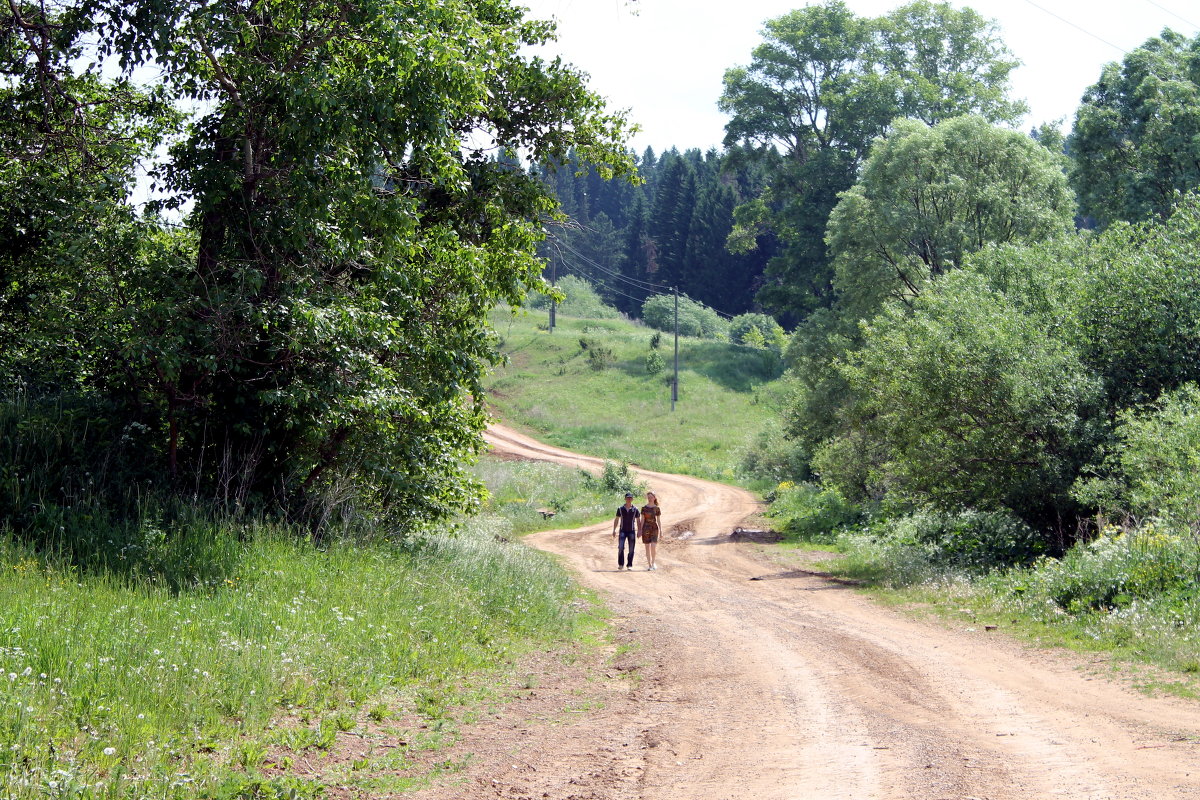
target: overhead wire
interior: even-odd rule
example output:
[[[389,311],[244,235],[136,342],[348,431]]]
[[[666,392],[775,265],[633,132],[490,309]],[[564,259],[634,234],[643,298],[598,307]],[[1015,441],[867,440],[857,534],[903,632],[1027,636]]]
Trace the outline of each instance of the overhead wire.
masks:
[[[1146,0],[1144,1],[1155,7],[1176,18],[1194,28],[1200,28],[1200,26],[1193,22],[1183,17],[1177,13],[1153,0]]]
[[[647,290],[663,289],[672,290],[672,286],[644,281],[627,276],[603,266],[579,252],[563,239],[556,237],[550,237],[555,244],[563,247],[574,255],[602,272],[630,285]]]
[[[1028,4],[1041,11],[1076,29],[1084,34],[1120,51],[1125,54],[1129,54],[1127,50],[1095,34],[1066,18],[1030,0],[1025,0]]]

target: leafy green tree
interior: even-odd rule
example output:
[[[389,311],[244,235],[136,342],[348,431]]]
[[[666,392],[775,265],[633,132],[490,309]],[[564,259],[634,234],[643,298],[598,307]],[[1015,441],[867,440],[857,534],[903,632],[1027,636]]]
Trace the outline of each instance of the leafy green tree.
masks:
[[[730,114],[725,144],[743,143],[773,167],[768,188],[739,208],[730,247],[752,248],[760,229],[775,230],[784,246],[768,265],[759,298],[771,310],[803,315],[832,301],[832,275],[824,245],[825,225],[840,192],[850,187],[873,139],[884,133],[894,118],[908,115],[933,124],[964,113],[976,113],[993,122],[1015,120],[1024,107],[1006,99],[1008,75],[1017,64],[995,34],[995,26],[970,10],[957,11],[947,3],[915,2],[879,19],[858,18],[840,0],[830,0],[766,22],[763,43],[753,51],[751,65],[727,70],[720,108]]]
[[[1077,346],[1056,336],[1041,317],[1024,311],[975,272],[957,272],[942,279],[915,300],[913,311],[893,304],[865,328],[865,345],[840,368],[858,400],[848,414],[850,442],[859,434],[874,447],[869,463],[868,486],[949,510],[966,507],[988,510],[1008,508],[1041,525],[1054,518],[1054,511],[1070,506],[1069,489],[1095,442],[1091,421],[1101,396],[1100,382],[1086,367]],[[819,472],[845,492],[862,493],[860,466],[847,460],[846,442],[837,438],[814,461]]]
[[[1045,239],[1072,229],[1075,205],[1062,168],[1062,160],[1022,133],[994,127],[978,116],[950,119],[932,127],[910,120],[898,120],[889,136],[877,141],[856,185],[842,195],[829,220],[827,240],[832,255],[843,309],[855,317],[868,319],[887,297],[910,303],[932,279],[961,265],[964,257],[988,244]]]
[[[948,4],[918,0],[899,7],[879,20],[882,73],[895,90],[899,105],[896,115],[920,120],[931,126],[953,117],[975,114],[991,121],[1014,121],[1028,111],[1025,103],[1007,98],[1009,75],[1019,64],[1001,40],[997,25],[969,8],[956,9]]]
[[[1117,410],[1156,401],[1159,396],[1189,382],[1200,382],[1200,197],[1184,196],[1172,215],[1163,224],[1114,224],[1081,253],[1077,269],[1086,276],[1076,302],[1084,356],[1093,371],[1102,378],[1110,408]]]
[[[1182,194],[1200,186],[1200,38],[1190,39],[1168,29],[1125,56],[1121,63],[1106,64],[1098,82],[1085,91],[1068,144],[1073,158],[1072,183],[1078,195],[1082,212],[1103,226],[1121,220],[1133,222],[1152,218],[1165,219]]]
[[[137,287],[118,319],[129,337],[110,342],[97,370],[76,379],[153,421],[156,457],[178,483],[260,500],[321,523],[331,496],[349,494],[366,508],[387,509],[399,520],[432,519],[471,502],[474,492],[462,459],[478,449],[485,418],[478,376],[496,352],[485,326],[486,313],[498,302],[518,303],[541,269],[534,252],[544,218],[556,209],[543,183],[491,152],[521,150],[539,161],[566,162],[571,150],[604,171],[628,174],[632,165],[620,142],[624,119],[608,115],[575,69],[526,54],[553,34],[549,23],[527,22],[507,0],[199,4],[161,0],[136,4],[92,0],[69,10],[68,18],[127,68],[153,61],[162,76],[161,92],[174,101],[198,101],[204,108],[155,177],[170,206],[187,209],[187,233],[176,239],[144,238],[131,269],[164,276]],[[114,296],[83,291],[77,299],[90,310],[115,306]],[[117,273],[105,288],[122,289],[128,276]]]

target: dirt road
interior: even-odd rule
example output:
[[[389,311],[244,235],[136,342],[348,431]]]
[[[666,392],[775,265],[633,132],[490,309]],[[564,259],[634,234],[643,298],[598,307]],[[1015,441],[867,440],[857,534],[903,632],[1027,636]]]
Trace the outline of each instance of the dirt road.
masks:
[[[999,632],[925,624],[878,607],[846,587],[814,575],[772,567],[728,535],[756,506],[741,490],[680,476],[642,473],[663,506],[665,527],[694,534],[661,548],[658,572],[647,572],[639,551],[636,572],[616,572],[611,525],[534,535],[528,542],[559,555],[614,609],[622,656],[640,678],[623,679],[621,663],[572,692],[602,699],[578,719],[539,725],[510,714],[468,733],[463,745],[476,755],[465,776],[419,795],[428,798],[474,797],[708,800],[842,798],[858,800],[1060,798],[1097,800],[1200,798],[1200,704],[1146,697],[1081,669],[1082,661],[1022,647]],[[511,455],[597,470],[599,462],[538,443],[499,426],[488,435],[493,449]]]

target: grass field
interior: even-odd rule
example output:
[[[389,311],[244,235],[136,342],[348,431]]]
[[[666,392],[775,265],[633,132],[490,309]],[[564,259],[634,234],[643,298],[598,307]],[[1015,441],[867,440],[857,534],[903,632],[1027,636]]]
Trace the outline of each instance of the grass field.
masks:
[[[461,687],[467,675],[503,669],[521,649],[573,638],[588,619],[566,574],[549,558],[499,537],[494,519],[468,520],[459,532],[403,543],[313,545],[284,530],[227,529],[238,555],[224,579],[174,591],[160,582],[81,571],[34,552],[0,533],[0,793],[5,800],[41,798],[295,798],[319,795],[331,779],[348,788],[392,793],[422,777],[395,773],[412,748],[437,747],[437,735],[401,736],[411,746],[386,752],[387,764],[364,762],[350,775],[299,780],[266,774],[265,758],[321,760],[340,732],[400,715],[437,720],[466,698]],[[375,784],[391,773],[388,786]]]
[[[486,383],[489,402],[499,418],[561,447],[646,468],[738,483],[745,482],[738,468],[745,449],[777,413],[778,357],[770,351],[706,340],[680,338],[679,400],[672,412],[670,384],[674,354],[672,337],[622,319],[587,320],[559,316],[554,332],[545,331],[546,319],[541,313],[513,316],[498,310],[492,321],[502,336],[509,364],[495,370]],[[655,363],[661,362],[661,371],[653,372]]]

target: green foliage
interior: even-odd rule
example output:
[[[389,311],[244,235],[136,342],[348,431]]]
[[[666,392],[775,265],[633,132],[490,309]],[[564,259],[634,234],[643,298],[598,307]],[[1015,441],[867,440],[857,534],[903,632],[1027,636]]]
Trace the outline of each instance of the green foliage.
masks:
[[[638,497],[645,491],[646,485],[631,470],[628,463],[605,460],[600,477],[591,479],[592,485],[598,489],[616,495],[622,495],[626,492],[631,492]]]
[[[1107,514],[1142,519],[1153,517],[1172,530],[1200,533],[1200,386],[1190,383],[1163,395],[1152,407],[1126,409],[1120,413],[1115,443],[1103,479],[1080,482],[1077,492],[1081,498],[1094,504]]]
[[[45,217],[56,229],[37,248],[7,247],[0,283],[1,384],[24,384],[40,394],[82,393],[112,404],[121,426],[138,422],[153,434],[143,455],[173,491],[207,498],[240,497],[321,528],[337,517],[365,515],[400,527],[428,522],[475,503],[478,491],[464,470],[486,422],[479,376],[498,355],[484,319],[497,302],[518,304],[540,279],[535,249],[555,202],[542,182],[512,165],[517,149],[538,160],[564,159],[571,149],[606,175],[632,173],[632,162],[620,143],[625,120],[607,114],[578,71],[527,53],[553,35],[549,23],[525,22],[508,0],[457,0],[453,2],[282,3],[271,8],[160,2],[136,5],[104,0],[61,7],[69,26],[41,19],[33,6],[5,8],[6,42],[20,51],[4,63],[4,92],[35,113],[5,147],[0,196],[19,235],[22,217]],[[186,102],[202,109],[189,127],[174,130],[170,156],[154,170],[163,208],[190,208],[180,232],[135,214],[124,202],[138,154],[154,151],[160,127],[178,122],[169,104]],[[76,80],[78,46],[86,41],[127,70],[151,62],[161,77],[155,103],[99,79],[107,64]],[[43,118],[40,98],[55,84],[83,87],[67,106],[97,112],[79,129],[71,113]],[[62,160],[35,167],[24,155],[51,147],[62,149]],[[48,51],[33,32],[44,22],[61,38]],[[41,213],[61,200],[79,207],[60,217]],[[58,171],[40,182],[29,170]]]
[[[1161,394],[1186,382],[1200,382],[1200,198],[1191,195],[1184,197],[1169,218],[1161,224],[1113,225],[1094,241],[1075,266],[1083,276],[1078,304],[1084,358],[1102,378],[1111,407],[1119,409],[1154,401]]]
[[[811,483],[793,483],[789,481],[780,483],[773,492],[773,498],[767,515],[776,521],[775,526],[786,535],[805,542],[830,542],[841,529],[857,524],[862,518],[861,508],[845,499],[836,490]]]
[[[779,324],[770,316],[759,313],[747,313],[734,317],[729,324],[729,337],[731,341],[762,349],[767,348],[781,354],[787,342],[787,334]]]
[[[581,278],[571,275],[559,278],[555,286],[563,294],[563,300],[557,306],[556,313],[577,318],[594,319],[609,319],[618,317],[619,313],[616,309],[605,304],[591,283]],[[550,297],[543,294],[535,293],[529,296],[527,307],[538,309],[548,308],[550,304]]]
[[[948,573],[980,574],[1007,567],[1032,563],[1044,552],[1044,542],[1040,534],[1006,511],[987,511],[963,510],[955,512],[921,510],[893,520],[878,520],[863,530],[845,532],[839,538],[839,544],[847,553],[848,571],[869,576],[894,586],[923,582]]]
[[[273,730],[305,730],[312,745],[331,742],[337,731],[354,726],[367,697],[410,697],[424,686],[422,703],[399,700],[399,713],[444,715],[459,693],[447,690],[473,671],[502,668],[519,648],[569,635],[574,624],[571,584],[562,569],[542,554],[497,541],[485,523],[468,522],[455,535],[439,534],[400,546],[390,544],[304,543],[298,531],[267,525],[218,527],[209,534],[236,553],[236,568],[221,581],[174,592],[156,583],[85,573],[0,533],[0,624],[5,632],[0,668],[0,797],[22,800],[52,796],[154,797],[181,800],[198,797],[231,797],[257,781],[255,796],[307,797],[322,791],[322,782],[267,781],[259,772],[268,746],[284,744]]]
[[[832,276],[824,245],[826,223],[840,192],[850,188],[874,138],[884,134],[895,118],[911,117],[933,125],[956,116],[977,113],[990,122],[1014,122],[1024,107],[1007,99],[1009,73],[1017,63],[999,39],[995,25],[969,9],[956,10],[947,3],[912,2],[878,19],[856,17],[842,1],[830,0],[766,21],[763,42],[753,51],[750,66],[727,69],[719,108],[732,116],[727,126],[726,145],[745,144],[747,156],[757,161],[770,177],[765,188],[738,207],[728,242],[737,251],[754,247],[764,232],[773,231],[784,245],[768,265],[758,300],[776,312],[802,315],[832,302]]]
[[[772,486],[787,482],[795,483],[813,478],[809,467],[811,456],[800,444],[786,436],[777,422],[767,426],[745,446],[740,464],[741,472],[754,481]]]
[[[1181,195],[1200,187],[1200,74],[1197,70],[1197,41],[1167,29],[1124,57],[1121,63],[1108,63],[1097,82],[1086,91],[1076,115],[1069,145],[1073,158],[1071,181],[1078,194],[1082,212],[1104,226],[1119,220],[1132,222],[1167,217]]]
[[[615,359],[612,349],[606,346],[598,344],[593,344],[586,348],[589,367],[594,371],[603,371],[612,365]]]
[[[1072,548],[1062,559],[1045,561],[1022,581],[1027,590],[1047,598],[1059,608],[1073,615],[1126,607],[1136,602],[1183,591],[1193,591],[1200,573],[1195,543],[1167,534],[1150,524],[1126,534],[1116,529],[1106,529],[1096,539]]]
[[[678,331],[681,336],[688,336],[722,340],[728,337],[728,324],[716,311],[687,297],[678,296]],[[676,298],[671,295],[654,295],[647,299],[642,306],[642,318],[646,324],[661,331],[671,333],[675,332],[676,312]]]
[[[915,301],[913,314],[892,307],[866,327],[866,345],[841,369],[858,400],[850,427],[861,432],[880,452],[872,484],[900,494],[929,498],[941,508],[976,507],[993,510],[1005,507],[1035,518],[1048,506],[1061,506],[1090,443],[1087,421],[1100,396],[1098,381],[1085,368],[1077,349],[1049,333],[1037,318],[1022,314],[1011,300],[991,290],[978,275],[960,272],[946,277]],[[816,455],[817,470],[849,494],[857,487],[838,470],[846,467],[827,451]]]
[[[1037,241],[1071,231],[1075,204],[1062,170],[1062,160],[1022,133],[992,126],[981,117],[957,117],[930,127],[916,121],[898,120],[889,136],[875,142],[857,183],[841,197],[830,217],[826,238],[835,267],[841,307],[857,318],[870,318],[887,297],[910,302],[932,279],[962,265],[964,257],[992,243]]]
[[[656,350],[651,350],[647,355],[645,359],[645,366],[647,374],[652,376],[661,373],[665,368],[665,363],[660,353]]]

